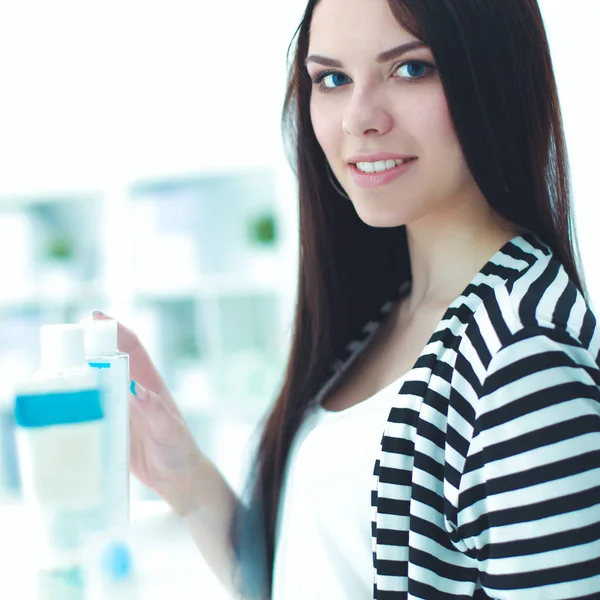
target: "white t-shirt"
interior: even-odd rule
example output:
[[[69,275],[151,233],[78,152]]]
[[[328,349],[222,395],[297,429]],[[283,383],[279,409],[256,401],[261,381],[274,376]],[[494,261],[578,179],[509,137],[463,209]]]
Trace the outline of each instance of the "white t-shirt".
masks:
[[[272,600],[371,600],[373,591],[373,576],[371,522],[372,518],[371,493],[374,466],[393,399],[398,393],[407,374],[400,378],[368,399],[342,411],[328,411],[319,404],[309,411],[292,444],[282,492],[282,509],[279,516],[276,542]]]

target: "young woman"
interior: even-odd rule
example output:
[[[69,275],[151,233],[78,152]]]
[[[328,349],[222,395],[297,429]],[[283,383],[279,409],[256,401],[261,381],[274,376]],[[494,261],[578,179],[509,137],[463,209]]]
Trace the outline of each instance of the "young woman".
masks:
[[[298,32],[284,115],[294,146],[300,201],[300,269],[294,336],[283,388],[265,423],[247,504],[236,498],[214,466],[201,454],[162,380],[134,334],[121,325],[120,346],[131,355],[135,395],[132,399],[132,472],[158,492],[185,518],[204,557],[232,592],[246,598],[303,599],[500,598],[509,600],[600,597],[600,336],[576,262],[563,131],[546,35],[536,0],[310,0]]]

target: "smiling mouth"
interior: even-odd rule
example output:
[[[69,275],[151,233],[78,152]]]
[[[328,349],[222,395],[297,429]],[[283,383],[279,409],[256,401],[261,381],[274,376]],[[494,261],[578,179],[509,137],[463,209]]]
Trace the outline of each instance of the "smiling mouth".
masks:
[[[389,159],[380,161],[373,163],[366,163],[362,162],[356,163],[350,162],[348,167],[351,179],[361,188],[374,188],[388,185],[400,178],[412,170],[414,163],[417,162],[417,157],[397,159]]]
[[[381,173],[395,168],[403,164],[416,160],[416,157],[409,157],[411,158],[399,159],[391,159],[374,162],[365,162],[349,163],[359,171],[363,173]]]

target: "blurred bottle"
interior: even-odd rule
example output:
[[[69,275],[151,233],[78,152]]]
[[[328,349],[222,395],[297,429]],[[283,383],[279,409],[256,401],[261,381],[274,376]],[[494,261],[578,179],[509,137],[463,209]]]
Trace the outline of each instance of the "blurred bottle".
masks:
[[[105,527],[105,503],[103,491],[102,453],[103,449],[104,421],[102,406],[102,394],[96,370],[90,367],[85,359],[82,328],[77,325],[47,325],[42,327],[40,335],[41,353],[41,366],[32,377],[32,381],[17,392],[15,403],[15,415],[19,463],[27,516],[37,539],[31,539],[31,557],[37,577],[38,599],[43,600],[82,600],[84,596],[82,564],[82,553],[88,535]]]
[[[116,530],[125,527],[129,521],[130,509],[129,440],[129,404],[128,395],[130,382],[129,365],[129,355],[118,351],[117,340],[118,324],[116,320],[86,320],[80,320],[84,331],[84,343],[86,357],[91,367],[98,369],[102,387],[104,391],[105,439],[104,469],[105,477],[105,491],[107,503],[107,526]]]
[[[86,551],[85,568],[85,600],[140,600],[139,577],[136,569],[134,555],[135,557],[134,545],[128,532],[117,534],[116,530],[112,530],[111,534],[99,535],[89,538]]]

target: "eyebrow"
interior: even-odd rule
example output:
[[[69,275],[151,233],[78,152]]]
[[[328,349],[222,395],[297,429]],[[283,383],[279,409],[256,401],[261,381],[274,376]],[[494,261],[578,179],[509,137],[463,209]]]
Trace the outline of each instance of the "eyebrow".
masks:
[[[414,40],[416,41],[409,42],[383,52],[377,56],[376,61],[379,63],[384,63],[396,58],[397,58],[403,54],[415,49],[429,47],[425,43],[419,40]],[[305,63],[314,62],[326,66],[342,68],[343,66],[341,61],[319,55],[311,55],[306,58]]]

